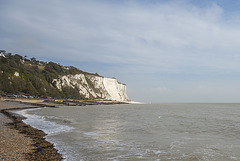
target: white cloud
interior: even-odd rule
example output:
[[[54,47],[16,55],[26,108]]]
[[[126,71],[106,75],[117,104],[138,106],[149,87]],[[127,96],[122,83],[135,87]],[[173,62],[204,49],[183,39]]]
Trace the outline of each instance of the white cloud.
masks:
[[[197,75],[215,75],[233,73],[238,74],[240,71],[240,50],[239,46],[240,38],[240,25],[235,14],[226,16],[226,11],[216,3],[211,3],[205,7],[200,7],[187,3],[188,1],[178,1],[150,3],[139,1],[121,1],[115,3],[110,1],[35,1],[24,0],[20,2],[18,1],[4,2],[2,9],[0,19],[2,22],[6,22],[6,25],[1,25],[0,30],[3,36],[0,41],[0,46],[8,51],[24,53],[31,56],[72,61],[87,62],[95,62],[101,64],[110,65],[112,69],[106,70],[106,67],[97,67],[96,72],[100,71],[107,75],[113,74],[117,77],[123,77],[133,81],[132,76],[143,79],[141,83],[146,84],[150,76],[154,78],[153,84],[158,82],[160,75],[170,75],[168,74],[187,75],[194,78]],[[142,74],[147,76],[139,76]],[[178,79],[176,75],[174,78]]]

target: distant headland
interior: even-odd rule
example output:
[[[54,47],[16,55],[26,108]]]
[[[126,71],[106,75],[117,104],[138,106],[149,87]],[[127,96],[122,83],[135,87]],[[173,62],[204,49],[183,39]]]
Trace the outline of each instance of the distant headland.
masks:
[[[106,78],[95,73],[95,74],[82,71],[72,66],[63,66],[59,64],[52,62],[48,62],[40,61],[33,57],[28,59],[27,56],[20,56],[22,55],[8,53],[4,50],[0,50],[0,96],[31,98],[40,98],[59,99],[92,100],[110,100],[122,102],[128,102],[129,99],[126,93],[126,85],[118,82],[116,78]]]

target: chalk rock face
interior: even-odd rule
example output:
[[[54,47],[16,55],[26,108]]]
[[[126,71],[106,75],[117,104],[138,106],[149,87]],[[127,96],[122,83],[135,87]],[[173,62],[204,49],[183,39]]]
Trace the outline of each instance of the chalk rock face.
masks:
[[[80,94],[86,98],[95,99],[97,98],[108,99],[119,101],[129,101],[128,97],[126,93],[126,85],[118,82],[117,79],[113,78],[106,78],[99,76],[87,74],[78,74],[74,75],[68,75],[62,76],[57,79],[54,79],[53,82],[58,89],[61,90],[65,87],[69,87],[74,88],[78,90]]]
[[[126,85],[118,82],[115,78],[105,78],[103,79],[103,83],[105,87],[105,88],[113,100],[124,101],[125,101],[129,100],[127,95],[126,92]]]

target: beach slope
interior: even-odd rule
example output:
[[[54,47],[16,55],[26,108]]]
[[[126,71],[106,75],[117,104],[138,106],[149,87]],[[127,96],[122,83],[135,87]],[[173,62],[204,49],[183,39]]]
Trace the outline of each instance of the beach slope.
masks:
[[[11,109],[37,108],[22,104],[14,102],[8,102],[0,100],[0,112],[1,110],[0,117],[0,160],[7,160],[5,161],[17,160],[62,160],[62,155],[57,152],[53,145],[45,140],[44,137],[46,134],[40,130],[35,129],[30,126],[23,123],[22,118],[15,115],[10,112]]]

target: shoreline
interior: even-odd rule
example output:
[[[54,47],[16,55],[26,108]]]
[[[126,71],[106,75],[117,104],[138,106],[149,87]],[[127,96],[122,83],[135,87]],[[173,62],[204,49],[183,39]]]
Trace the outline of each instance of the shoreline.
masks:
[[[33,148],[34,146],[33,152],[26,154],[25,155],[26,159],[29,160],[61,160],[63,159],[61,154],[55,149],[53,144],[45,140],[45,136],[48,134],[46,134],[42,131],[34,128],[29,125],[25,124],[22,120],[23,120],[23,118],[18,116],[17,115],[10,112],[12,110],[3,110],[2,113],[11,118],[13,122],[11,123],[9,123],[10,128],[14,128],[14,129],[18,130],[19,133],[24,134],[28,137],[32,139],[33,143]]]
[[[25,137],[30,140],[31,144],[27,142],[23,142],[24,146],[28,146],[30,150],[26,153],[20,152],[21,157],[27,160],[64,160],[63,156],[59,153],[57,149],[55,149],[53,143],[46,141],[45,137],[47,134],[42,131],[25,124],[22,120],[26,119],[24,117],[11,112],[13,110],[18,110],[38,108],[48,107],[53,108],[57,108],[60,106],[75,106],[96,105],[100,105],[123,104],[129,104],[125,102],[112,101],[92,100],[82,100],[66,101],[60,100],[30,99],[26,99],[0,98],[0,103],[4,104],[0,108],[0,114],[4,115],[12,121],[0,125],[5,127],[3,128],[10,129],[14,129],[18,133],[24,135],[20,137]],[[5,159],[9,160],[10,154],[3,154],[6,147],[0,147],[0,159]],[[3,131],[3,135],[5,133],[6,136],[4,142],[8,142],[9,140],[5,131]],[[14,141],[12,146],[18,146],[20,145],[15,145]],[[7,118],[2,118],[1,121],[6,119]],[[14,138],[17,140],[19,138]],[[10,148],[11,151],[11,145]],[[20,156],[15,156],[18,157]]]
[[[41,130],[34,128],[29,125],[25,124],[22,120],[25,119],[24,117],[11,112],[13,110],[21,110],[26,109],[41,108],[41,106],[25,106],[27,107],[22,106],[17,107],[18,105],[16,104],[15,106],[8,108],[7,106],[5,109],[1,109],[0,112],[6,116],[12,121],[4,125],[7,128],[13,129],[17,131],[18,133],[24,135],[22,136],[28,138],[31,140],[31,144],[27,143],[28,142],[23,142],[24,146],[26,146],[30,147],[31,151],[21,154],[22,158],[26,160],[53,160],[57,161],[62,160],[64,159],[60,153],[55,149],[53,144],[47,141],[46,142],[45,136],[48,134],[46,134]],[[12,158],[19,159],[18,156],[8,156],[8,154],[0,154],[0,159],[13,160],[15,160]],[[20,104],[23,102],[16,102],[7,100],[6,102],[10,103],[8,104],[14,103],[18,103]],[[5,142],[9,142],[8,137],[5,137]],[[15,149],[10,147],[10,150],[17,150]],[[4,150],[6,148],[4,147],[0,147]],[[15,146],[19,146],[18,144],[16,145],[12,145]],[[14,139],[18,140],[18,137]]]

